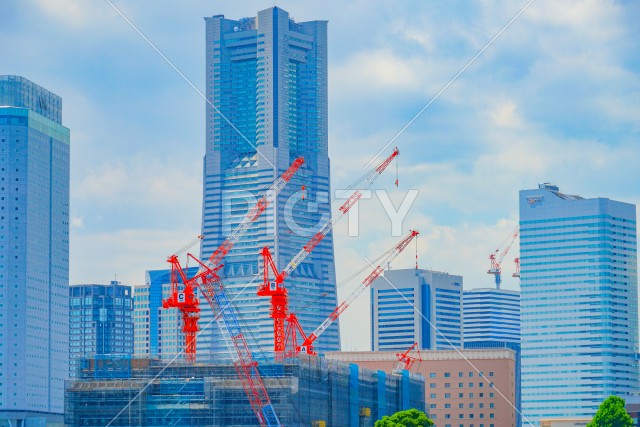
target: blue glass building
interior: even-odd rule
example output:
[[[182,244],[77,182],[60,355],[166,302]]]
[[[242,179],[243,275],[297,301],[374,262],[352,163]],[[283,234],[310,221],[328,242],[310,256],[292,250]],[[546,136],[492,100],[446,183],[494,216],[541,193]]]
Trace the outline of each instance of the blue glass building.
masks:
[[[463,307],[464,317],[463,328],[464,342],[493,341],[501,341],[520,344],[520,293],[515,291],[491,288],[478,288],[463,291]]]
[[[132,288],[112,280],[109,285],[91,284],[77,284],[69,287],[69,348],[70,378],[75,377],[78,371],[79,363],[82,358],[98,356],[131,356],[133,352],[133,320],[132,316],[133,308]]]
[[[603,400],[610,395],[624,396],[638,389],[638,346],[636,206],[604,198],[587,199],[562,193],[556,185],[541,184],[538,189],[520,191],[520,243],[522,318],[522,398],[523,420],[530,420],[537,426],[541,419],[569,417],[576,418],[593,416]]]
[[[206,18],[206,56],[207,96],[211,103],[207,105],[206,152],[204,163],[204,180],[201,257],[207,258],[231,232],[257,200],[257,196],[282,174],[298,156],[304,156],[305,164],[248,233],[225,258],[221,275],[236,306],[250,346],[268,352],[273,351],[273,323],[269,316],[269,299],[256,297],[260,250],[269,245],[279,269],[283,268],[330,216],[330,167],[328,155],[327,104],[327,21],[296,22],[282,9],[274,7],[259,12],[257,17],[232,20],[220,15]],[[286,281],[291,310],[296,312],[304,329],[310,332],[328,316],[337,303],[333,245],[330,233]],[[211,326],[199,339],[197,349],[200,358],[226,355],[226,350],[215,327]],[[339,349],[338,323],[330,327],[315,344],[319,353]],[[200,325],[212,324],[211,310],[204,304]]]
[[[420,349],[442,350],[462,347],[462,276],[422,269],[385,270],[383,276],[378,278],[371,283],[371,298],[372,350],[406,350],[417,341]]]
[[[60,97],[22,77],[16,76],[0,76],[0,301],[0,414],[0,420],[10,420],[14,425],[29,424],[46,418],[54,419],[63,413],[64,381],[68,374],[68,346],[69,196],[69,163],[70,137],[69,130],[62,125],[62,102]]]
[[[465,349],[484,349],[507,348],[514,350],[516,359],[515,368],[515,390],[516,426],[521,426],[521,351],[521,318],[520,293],[516,291],[492,288],[478,288],[463,291],[463,337]]]

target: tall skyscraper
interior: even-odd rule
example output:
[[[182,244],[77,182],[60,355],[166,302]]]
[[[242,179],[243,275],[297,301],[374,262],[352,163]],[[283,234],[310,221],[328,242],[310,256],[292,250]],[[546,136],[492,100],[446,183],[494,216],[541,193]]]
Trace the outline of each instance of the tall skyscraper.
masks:
[[[463,311],[464,315],[463,328],[464,343],[479,342],[494,341],[515,343],[520,344],[520,293],[515,291],[491,288],[477,288],[463,291]]]
[[[69,287],[69,336],[70,378],[76,377],[77,371],[83,357],[104,356],[132,356],[134,347],[133,319],[132,315],[133,307],[132,288],[112,280],[109,285],[91,284],[77,284]]]
[[[263,246],[269,246],[279,268],[283,268],[306,243],[324,221],[330,218],[330,167],[328,155],[327,103],[327,21],[296,22],[282,9],[274,7],[259,12],[257,17],[232,20],[220,15],[206,18],[206,58],[207,96],[211,103],[207,105],[207,140],[205,157],[201,257],[208,258],[257,200],[256,196],[281,175],[298,156],[304,156],[305,163],[271,206],[226,257],[220,274],[236,307],[250,347],[268,352],[273,350],[273,321],[269,317],[269,299],[256,297],[259,254]],[[296,312],[304,329],[310,331],[329,315],[337,301],[332,237],[330,233],[286,281],[291,310]],[[210,327],[211,332],[198,336],[198,357],[226,354],[226,349],[215,327]],[[315,344],[319,353],[339,349],[338,324],[333,324]],[[212,322],[211,311],[204,303],[200,325]]]
[[[147,270],[146,275],[145,285],[134,288],[134,327],[135,344],[134,353],[137,358],[158,358],[171,360],[175,358],[183,361],[184,339],[180,314],[176,308],[166,309],[162,308],[162,300],[171,296],[171,270]],[[185,270],[188,276],[196,274],[198,267],[192,267]],[[206,304],[204,300],[200,303]]]
[[[537,189],[521,191],[519,199],[521,236],[520,243],[522,318],[522,397],[523,421],[531,420],[536,426],[543,419],[568,417],[572,418],[591,417],[605,398],[612,394],[622,396],[638,389],[638,345],[636,209],[634,205],[603,198],[588,199],[562,193],[556,185],[542,183]]]
[[[374,280],[371,285],[371,296],[372,350],[406,350],[417,341],[420,349],[438,350],[460,348],[462,344],[462,276],[422,269],[385,270],[382,276]]]
[[[9,420],[16,425],[28,418],[54,418],[63,412],[64,381],[68,374],[69,198],[69,129],[62,125],[62,102],[60,97],[22,77],[16,76],[0,76],[0,301],[0,329],[3,335],[0,340],[0,420]]]

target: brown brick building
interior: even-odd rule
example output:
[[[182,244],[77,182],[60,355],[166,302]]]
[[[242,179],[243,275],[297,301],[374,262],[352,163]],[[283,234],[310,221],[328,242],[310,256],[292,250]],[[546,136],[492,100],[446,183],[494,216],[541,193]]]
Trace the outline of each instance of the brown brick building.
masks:
[[[425,406],[436,427],[516,427],[515,390],[515,352],[509,349],[473,350],[454,350],[421,351],[422,362],[414,364],[412,372],[425,376]],[[391,372],[397,359],[395,352],[331,352],[326,354],[327,358],[356,363],[364,368]]]

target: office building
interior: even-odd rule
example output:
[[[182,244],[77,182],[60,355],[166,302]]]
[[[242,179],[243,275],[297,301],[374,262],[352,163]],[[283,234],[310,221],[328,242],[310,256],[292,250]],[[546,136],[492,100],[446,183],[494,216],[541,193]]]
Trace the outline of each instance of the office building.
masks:
[[[419,269],[385,270],[383,274],[371,283],[371,316],[372,332],[371,341],[373,350],[406,350],[417,341],[419,349],[447,349],[462,347],[462,277],[436,271]]]
[[[515,291],[491,288],[466,289],[463,293],[463,311],[464,315],[463,328],[464,343],[470,342],[499,341],[515,343],[520,343],[520,293]]]
[[[163,270],[147,270],[145,276],[145,286],[134,287],[134,353],[137,358],[151,358],[183,360],[184,339],[180,314],[176,308],[162,309],[162,300],[169,297],[171,293],[171,269]],[[197,267],[192,267],[185,270],[188,275],[194,275],[197,271]],[[201,304],[206,304],[206,300],[202,298]]]
[[[132,288],[112,280],[109,285],[93,284],[77,284],[69,287],[69,360],[70,366],[69,375],[73,379],[77,373],[80,359],[95,356],[133,355],[133,345]]]
[[[64,381],[69,372],[68,363],[69,209],[69,176],[70,130],[62,125],[62,101],[60,97],[22,77],[16,76],[0,76],[0,301],[0,331],[0,423],[9,421],[14,425],[29,424],[59,418],[63,411]]]
[[[411,373],[423,375],[425,381],[425,405],[428,415],[434,422],[435,427],[518,427],[515,400],[515,353],[509,349],[466,350],[430,350],[410,353],[413,357],[422,359],[415,362],[411,368]],[[355,363],[363,369],[381,370],[391,374],[396,366],[397,361],[396,352],[391,351],[383,352],[335,352],[327,353],[326,357],[344,362]]]
[[[187,365],[180,363],[165,364],[153,359],[134,360],[88,361],[82,377],[70,383],[66,390],[68,410],[65,415],[66,426],[111,426],[181,425],[222,427],[235,426],[256,427],[260,425],[250,405],[234,367],[227,363]],[[424,410],[424,380],[421,376],[409,374],[394,376],[333,360],[303,355],[298,358],[286,359],[285,365],[271,371],[261,366],[261,375],[271,402],[282,425],[293,427],[327,426],[372,427],[377,419],[401,410],[413,408]]]
[[[626,396],[638,389],[638,345],[636,209],[634,205],[603,198],[588,199],[563,193],[554,184],[541,184],[538,189],[520,191],[520,239],[522,334],[522,397],[523,419],[528,419],[538,426],[541,419],[588,418],[593,416],[604,399],[610,395]]]
[[[477,288],[463,291],[463,336],[465,349],[493,349],[508,348],[513,350],[515,355],[515,391],[516,425],[520,426],[521,401],[520,386],[521,379],[520,296],[520,292],[503,289],[489,288]]]
[[[284,268],[318,230],[323,221],[330,219],[330,167],[328,155],[327,94],[327,21],[296,22],[282,9],[273,7],[261,11],[254,17],[235,20],[219,15],[206,18],[206,63],[207,111],[203,204],[201,258],[209,257],[257,201],[258,195],[283,173],[298,156],[304,157],[305,163],[272,204],[224,259],[224,267],[220,274],[237,309],[241,323],[249,326],[252,333],[246,337],[251,348],[268,352],[273,351],[273,322],[269,317],[270,299],[256,296],[259,252],[266,246],[270,248],[279,269]],[[296,312],[304,330],[311,331],[329,315],[337,303],[332,234],[328,234],[285,283],[289,293],[290,310]],[[199,358],[227,354],[220,334],[201,334],[197,346]],[[330,327],[316,343],[318,352],[339,349],[338,323]],[[211,309],[204,304],[200,323],[206,324],[212,321]]]

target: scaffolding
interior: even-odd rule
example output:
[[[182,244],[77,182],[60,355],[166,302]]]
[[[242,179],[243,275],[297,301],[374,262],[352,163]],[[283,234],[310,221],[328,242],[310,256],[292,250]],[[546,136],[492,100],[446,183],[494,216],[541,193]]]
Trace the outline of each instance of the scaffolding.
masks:
[[[246,398],[243,387],[232,365],[220,363],[190,365],[182,363],[169,365],[157,359],[120,359],[113,363],[93,360],[83,361],[80,377],[67,383],[65,389],[65,422],[67,426],[181,426],[258,427],[258,422]],[[309,355],[302,355],[296,358],[286,359],[283,364],[260,369],[272,402],[283,424],[288,427],[309,427],[324,422],[327,427],[372,427],[377,419],[403,409],[416,408],[424,411],[424,377],[406,372],[398,376],[360,368],[356,365]],[[106,378],[105,365],[113,378]]]

